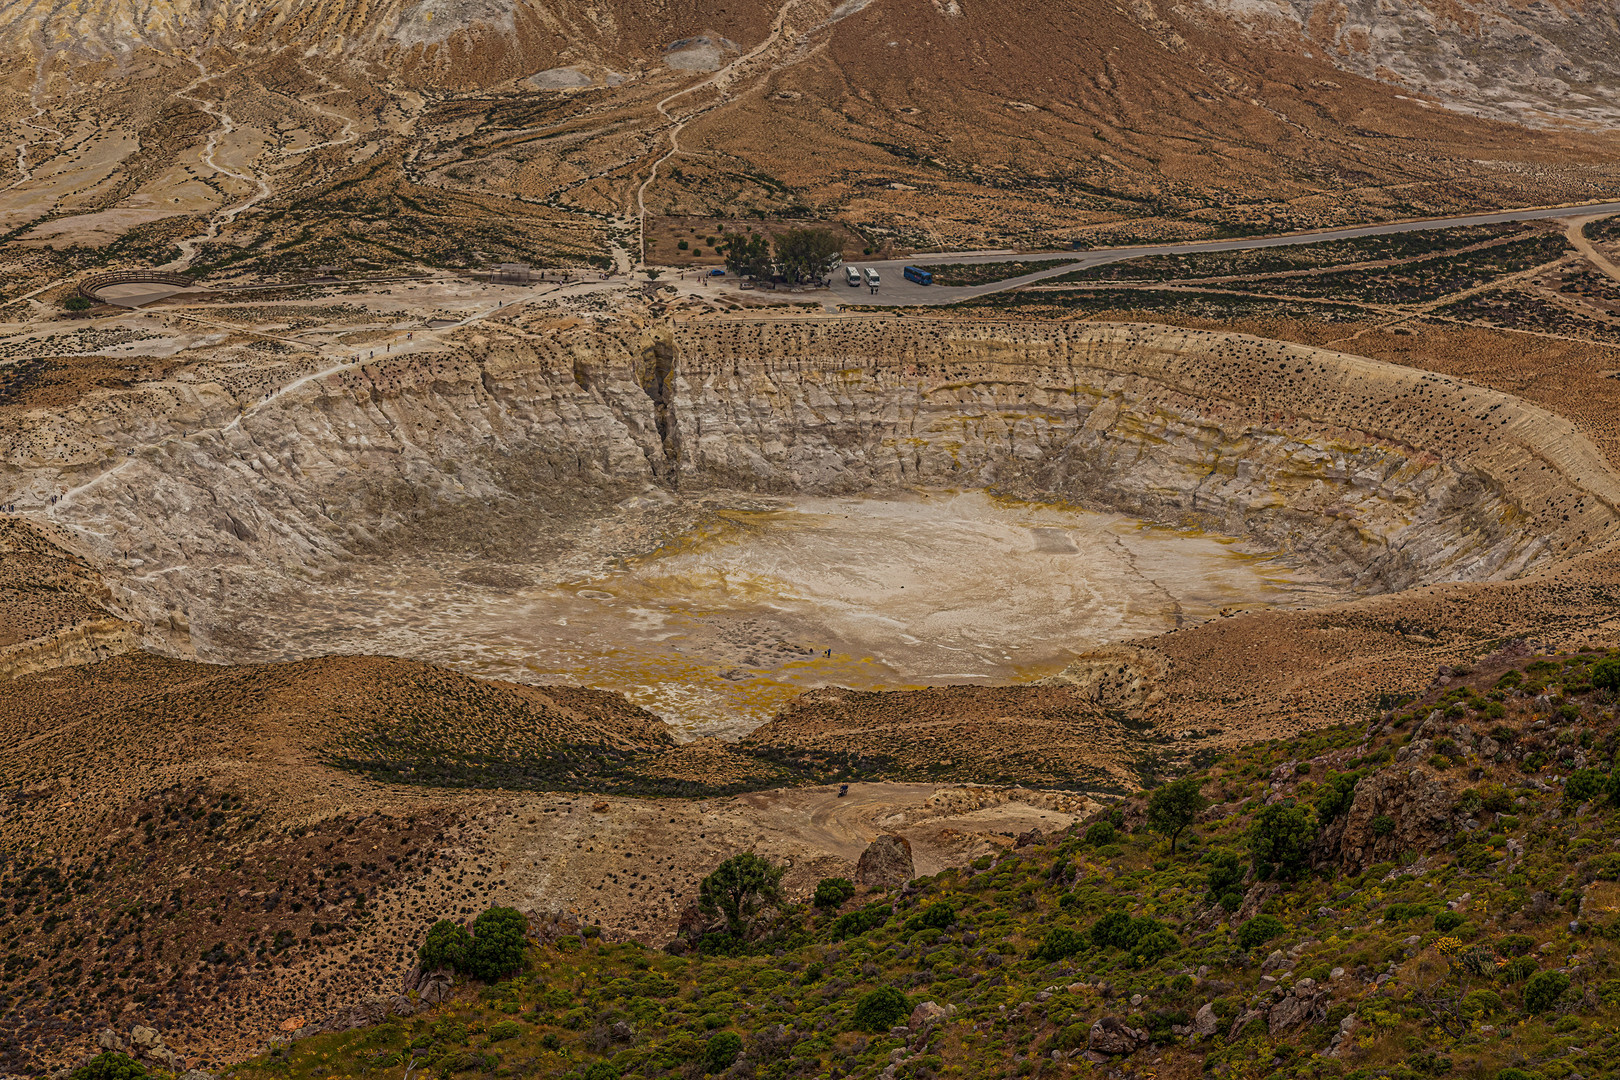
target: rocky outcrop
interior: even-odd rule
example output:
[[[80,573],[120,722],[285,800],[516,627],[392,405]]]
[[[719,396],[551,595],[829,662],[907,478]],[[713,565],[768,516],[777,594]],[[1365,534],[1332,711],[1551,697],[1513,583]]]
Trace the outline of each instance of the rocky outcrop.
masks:
[[[855,883],[877,889],[891,889],[903,885],[915,875],[911,844],[905,837],[892,834],[882,834],[872,841],[860,857],[855,872]]]
[[[1450,840],[1455,834],[1455,797],[1447,786],[1422,767],[1406,764],[1382,768],[1358,781],[1349,810],[1324,830],[1321,839],[1327,857],[1335,859],[1349,872],[1360,871],[1377,862],[1392,860],[1399,852],[1429,850]]]
[[[926,1001],[918,1004],[913,1010],[907,1022],[907,1026],[910,1031],[916,1032],[947,1018],[955,1013],[955,1006],[942,1006],[932,1001]]]
[[[182,1074],[194,1080],[213,1080],[210,1074],[196,1070],[187,1071],[185,1059],[166,1046],[160,1033],[155,1028],[135,1023],[126,1034],[110,1027],[99,1032],[95,1041],[99,1050],[126,1054],[144,1064],[159,1067],[177,1075]]]
[[[22,642],[0,650],[0,681],[58,667],[92,663],[128,652],[140,647],[141,627],[109,615],[90,619],[41,637]]]
[[[1087,1048],[1091,1053],[1103,1055],[1120,1055],[1132,1053],[1148,1043],[1148,1034],[1145,1030],[1132,1028],[1118,1017],[1106,1016],[1094,1022],[1089,1030]]]

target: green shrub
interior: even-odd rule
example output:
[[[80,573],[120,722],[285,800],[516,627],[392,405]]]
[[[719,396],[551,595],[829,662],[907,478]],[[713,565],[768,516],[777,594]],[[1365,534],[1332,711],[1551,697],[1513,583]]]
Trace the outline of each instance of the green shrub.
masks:
[[[512,907],[492,906],[474,920],[472,943],[467,955],[466,968],[467,973],[486,982],[492,982],[523,967],[528,924],[526,917]]]
[[[1620,657],[1609,657],[1595,663],[1591,669],[1590,676],[1590,682],[1594,687],[1611,691],[1620,690]]]
[[[843,914],[834,920],[830,932],[834,940],[842,940],[849,937],[861,935],[883,924],[892,912],[890,906],[873,904],[856,911]]]
[[[1315,809],[1319,826],[1325,827],[1348,810],[1353,800],[1355,786],[1363,776],[1363,771],[1342,773],[1331,773],[1323,780],[1316,796]]]
[[[888,1030],[910,1015],[911,1006],[905,995],[895,988],[886,986],[874,990],[861,997],[855,1007],[852,1019],[853,1027],[869,1032],[879,1032]]]
[[[1445,910],[1435,915],[1434,928],[1438,931],[1445,932],[1453,930],[1463,925],[1466,920],[1463,916],[1453,911]]]
[[[69,297],[64,301],[63,306],[66,310],[74,312],[88,311],[93,305],[93,301],[83,296],[75,295]]]
[[[1033,959],[1049,963],[1066,959],[1083,951],[1088,945],[1087,935],[1068,927],[1057,926],[1049,929],[1044,939],[1031,955]]]
[[[1596,796],[1605,793],[1609,786],[1609,774],[1603,770],[1595,768],[1576,769],[1567,779],[1564,787],[1563,798],[1566,803],[1576,804],[1583,803]]]
[[[1503,1009],[1504,1003],[1500,995],[1493,991],[1485,989],[1476,989],[1468,993],[1463,999],[1462,1011],[1471,1018],[1477,1019],[1493,1017]]]
[[[450,920],[440,920],[430,928],[418,953],[419,964],[423,972],[446,968],[459,972],[465,970],[468,956],[472,943],[472,938],[464,927]]]
[[[585,1073],[585,1080],[620,1080],[621,1074],[619,1069],[609,1061],[597,1061],[589,1066]]]
[[[1084,840],[1086,844],[1096,847],[1113,843],[1117,837],[1117,831],[1110,821],[1105,820],[1095,822],[1088,827],[1084,835]]]
[[[517,1037],[523,1033],[523,1026],[516,1021],[505,1020],[496,1023],[489,1028],[487,1032],[488,1039],[491,1043]]]
[[[721,1031],[711,1036],[708,1040],[705,1057],[707,1071],[712,1074],[722,1073],[733,1064],[742,1052],[742,1041],[738,1035],[729,1031]]]
[[[848,878],[823,878],[816,887],[813,902],[818,908],[837,908],[855,896],[856,890],[854,885]]]
[[[1286,928],[1282,922],[1274,916],[1267,914],[1260,914],[1243,923],[1238,929],[1236,936],[1238,944],[1245,949],[1255,948],[1268,942],[1284,933]]]
[[[1165,956],[1171,955],[1180,950],[1180,942],[1169,930],[1161,926],[1157,926],[1141,933],[1132,944],[1129,951],[1131,963],[1138,967],[1149,965]]]
[[[1496,949],[1501,955],[1510,957],[1523,956],[1535,945],[1534,939],[1527,935],[1521,934],[1511,934],[1505,936],[1496,942]]]
[[[1496,1080],[1542,1080],[1541,1076],[1515,1067],[1509,1067],[1499,1070],[1496,1074]]]
[[[932,929],[943,930],[949,928],[956,921],[957,915],[956,908],[948,902],[939,901],[930,905],[926,910],[907,919],[904,928],[912,932],[923,929]]]
[[[1531,977],[1526,984],[1524,990],[1524,1002],[1527,1013],[1538,1014],[1546,1011],[1552,1007],[1569,987],[1570,983],[1569,976],[1557,971],[1543,971]]]
[[[1128,948],[1134,940],[1133,928],[1134,920],[1126,911],[1115,910],[1106,913],[1097,920],[1090,929],[1089,936],[1092,943],[1100,948]]]
[[[1243,887],[1246,870],[1240,857],[1235,853],[1228,851],[1212,851],[1205,854],[1200,860],[1210,866],[1206,876],[1206,902],[1218,903],[1227,911],[1235,911],[1242,905]]]
[[[72,1072],[71,1080],[144,1080],[149,1074],[145,1067],[126,1054],[104,1051]]]
[[[1386,837],[1392,835],[1395,830],[1395,823],[1392,817],[1385,815],[1378,815],[1371,820],[1371,831],[1375,837]]]
[[[1309,870],[1311,848],[1318,834],[1313,814],[1290,800],[1264,807],[1257,814],[1250,831],[1250,847],[1256,873],[1262,880],[1275,876],[1283,880],[1293,880]]]
[[[1538,970],[1539,965],[1534,958],[1524,956],[1510,960],[1498,969],[1498,976],[1503,982],[1511,984],[1521,982],[1530,977]]]

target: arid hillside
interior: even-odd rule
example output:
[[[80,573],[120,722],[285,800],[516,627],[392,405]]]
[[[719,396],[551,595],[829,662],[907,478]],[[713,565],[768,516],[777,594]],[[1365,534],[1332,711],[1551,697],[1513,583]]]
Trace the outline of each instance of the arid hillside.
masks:
[[[1097,245],[1132,238],[1247,234],[1497,207],[1583,202],[1614,195],[1601,43],[1583,21],[1538,16],[1538,32],[1560,44],[1524,73],[1498,17],[1481,14],[1476,25],[1435,24],[1403,63],[1379,60],[1416,15],[1226,14],[1206,8],[1018,3],[1007,5],[790,0],[779,9],[748,2],[721,8],[576,7],[519,3],[416,3],[342,10],[323,3],[156,8],[0,6],[0,124],[13,151],[0,156],[0,233],[17,294],[89,267],[163,264],[198,275],[279,279],[323,265],[368,268],[471,267],[514,258],[550,266],[625,265],[641,258],[643,216],[835,221],[875,249]],[[1567,67],[1593,74],[1591,94],[1560,82]],[[1283,28],[1256,34],[1253,19]]]

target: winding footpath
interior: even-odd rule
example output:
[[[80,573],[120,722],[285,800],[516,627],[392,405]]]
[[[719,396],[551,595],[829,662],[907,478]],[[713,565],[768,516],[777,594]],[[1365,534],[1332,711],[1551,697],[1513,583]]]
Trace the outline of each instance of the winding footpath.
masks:
[[[229,71],[210,74],[200,60],[192,57],[190,62],[198,68],[199,76],[175,95],[191,102],[218,122],[218,126],[210,132],[200,157],[201,163],[217,173],[254,186],[257,191],[244,201],[217,211],[210,216],[206,230],[200,234],[177,241],[181,256],[157,269],[166,271],[184,270],[195,260],[197,246],[218,236],[221,228],[272,194],[272,188],[260,177],[251,173],[239,172],[220,163],[217,157],[221,138],[235,132],[234,121],[223,105],[193,94],[196,89]]]

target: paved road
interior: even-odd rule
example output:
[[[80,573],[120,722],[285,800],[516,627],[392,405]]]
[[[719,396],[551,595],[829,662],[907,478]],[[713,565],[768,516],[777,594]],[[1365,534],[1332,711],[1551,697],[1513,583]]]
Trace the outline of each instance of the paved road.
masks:
[[[995,293],[1080,269],[1145,256],[1227,251],[1298,245],[1331,240],[1507,222],[1620,214],[1620,202],[1579,206],[1508,211],[1446,218],[1389,223],[1300,234],[1079,251],[1034,253],[988,253],[980,255],[925,255],[897,261],[861,262],[856,265],[878,269],[883,283],[875,295],[865,286],[854,288],[844,285],[841,271],[829,292],[814,291],[803,295],[832,302],[892,306],[941,305]],[[986,263],[1054,258],[1073,259],[1061,266],[986,285],[954,288],[917,285],[903,279],[905,265],[927,266],[933,263]]]

